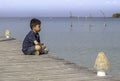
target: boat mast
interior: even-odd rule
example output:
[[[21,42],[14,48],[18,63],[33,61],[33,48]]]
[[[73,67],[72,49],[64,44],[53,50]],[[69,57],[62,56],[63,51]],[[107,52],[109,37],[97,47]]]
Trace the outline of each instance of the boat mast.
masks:
[[[73,18],[72,13],[71,11],[69,12],[70,16],[70,27],[72,28],[73,27],[73,23],[72,18]]]
[[[101,9],[100,11],[102,14],[104,18],[104,27],[107,27],[106,18],[105,14]]]

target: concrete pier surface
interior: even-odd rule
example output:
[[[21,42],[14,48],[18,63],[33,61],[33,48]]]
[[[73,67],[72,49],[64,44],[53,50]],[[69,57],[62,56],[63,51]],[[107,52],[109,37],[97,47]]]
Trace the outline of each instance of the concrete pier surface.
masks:
[[[112,76],[108,75],[105,77],[98,77],[94,71],[88,69],[88,68],[80,66],[74,63],[68,62],[70,61],[66,61],[63,59],[61,59],[57,57],[51,56],[50,54],[44,55],[23,55],[23,53],[21,51],[21,45],[22,45],[21,41],[11,39],[7,40],[6,38],[2,37],[0,37],[0,81],[120,81],[120,77],[118,76]]]

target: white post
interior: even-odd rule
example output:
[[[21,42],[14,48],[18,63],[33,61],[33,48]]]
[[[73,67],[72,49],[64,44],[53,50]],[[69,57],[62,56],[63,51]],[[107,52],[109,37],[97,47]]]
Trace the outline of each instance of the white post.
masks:
[[[106,57],[104,52],[99,52],[95,62],[94,68],[97,70],[97,76],[104,77],[102,76],[106,76],[106,71],[107,71],[109,67],[109,63],[107,57]]]
[[[5,32],[5,36],[6,38],[10,38],[11,33],[10,30],[6,30]]]

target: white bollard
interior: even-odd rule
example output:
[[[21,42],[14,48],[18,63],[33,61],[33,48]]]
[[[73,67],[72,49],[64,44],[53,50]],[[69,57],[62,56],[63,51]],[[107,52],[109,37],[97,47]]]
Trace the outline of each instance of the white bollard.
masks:
[[[106,71],[108,70],[109,66],[109,62],[107,58],[108,57],[106,57],[104,52],[99,52],[95,62],[94,68],[97,70],[97,76],[102,76],[100,77],[105,76],[106,76]]]
[[[6,30],[5,32],[5,36],[7,39],[10,38],[11,33],[10,30]]]

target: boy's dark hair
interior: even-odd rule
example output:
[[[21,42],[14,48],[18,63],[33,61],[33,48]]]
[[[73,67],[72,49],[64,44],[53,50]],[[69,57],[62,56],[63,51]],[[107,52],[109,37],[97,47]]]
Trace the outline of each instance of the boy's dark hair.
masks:
[[[32,30],[34,26],[42,24],[40,23],[42,22],[38,19],[35,18],[31,19],[30,23],[30,27]]]

